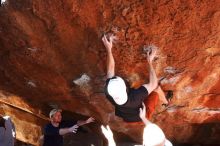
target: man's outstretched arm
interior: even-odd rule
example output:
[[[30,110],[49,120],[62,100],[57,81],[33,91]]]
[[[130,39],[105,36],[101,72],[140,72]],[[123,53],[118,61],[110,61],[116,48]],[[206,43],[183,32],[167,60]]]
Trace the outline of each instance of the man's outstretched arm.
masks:
[[[94,122],[95,119],[92,117],[88,118],[87,120],[83,121],[81,120],[77,121],[77,125],[80,126]]]
[[[67,128],[63,128],[59,130],[59,134],[61,135],[65,135],[65,134],[73,132],[74,133],[76,133],[79,126],[80,126],[94,122],[94,118],[90,117],[91,118],[86,119],[88,120],[82,121],[83,120],[77,121],[77,124],[72,126],[73,127]]]
[[[59,129],[59,133],[60,135],[64,135],[68,133],[72,133],[70,132],[76,133],[79,126],[77,125],[73,125],[72,127],[68,128],[63,128]]]
[[[150,94],[158,85],[158,79],[156,75],[156,73],[153,67],[152,63],[154,58],[156,54],[156,50],[157,49],[153,48],[151,54],[149,50],[147,53],[147,59],[149,66],[149,83],[147,84],[142,85],[148,90],[148,94]]]
[[[61,129],[55,128],[51,128],[47,126],[48,127],[45,127],[44,131],[44,135],[64,135],[68,133],[72,133],[70,132],[76,133],[79,126],[77,124],[75,125],[71,126],[73,127],[63,128],[59,128]]]
[[[112,52],[112,47],[113,35],[109,37],[109,41],[106,37],[106,36],[105,34],[102,38],[102,40],[104,44],[105,48],[106,46],[107,56],[107,78],[110,78],[114,76],[115,74],[115,63],[114,58]]]

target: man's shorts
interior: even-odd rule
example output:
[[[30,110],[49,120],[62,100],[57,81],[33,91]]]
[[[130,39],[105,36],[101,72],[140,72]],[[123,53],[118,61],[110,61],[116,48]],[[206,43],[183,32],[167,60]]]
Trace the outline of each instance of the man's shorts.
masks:
[[[152,91],[144,101],[144,103],[146,107],[146,117],[147,119],[151,119],[152,115],[155,110],[157,103],[158,103],[159,95],[157,92],[153,91],[153,93]]]

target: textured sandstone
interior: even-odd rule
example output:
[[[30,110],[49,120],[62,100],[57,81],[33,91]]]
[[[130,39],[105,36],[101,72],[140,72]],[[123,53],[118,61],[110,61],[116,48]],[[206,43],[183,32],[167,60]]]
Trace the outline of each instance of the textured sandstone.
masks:
[[[145,0],[134,0],[130,1],[114,0],[107,1],[83,0],[8,0],[0,9],[0,83],[1,95],[0,100],[1,112],[12,116],[18,132],[18,139],[35,145],[41,132],[39,128],[47,122],[46,118],[50,109],[57,106],[65,110],[87,116],[92,116],[102,123],[110,125],[114,130],[127,136],[136,141],[141,142],[142,126],[125,124],[120,118],[114,116],[113,108],[105,98],[103,92],[106,53],[101,41],[102,33],[111,32],[116,34],[118,39],[115,43],[114,52],[117,74],[129,79],[132,86],[136,87],[147,81],[148,77],[146,60],[143,53],[143,45],[154,44],[160,48],[159,54],[154,64],[158,77],[166,77],[162,82],[163,89],[175,90],[172,105],[165,111],[159,107],[152,120],[160,125],[171,140],[176,142],[193,143],[220,144],[220,125],[220,92],[220,38],[220,4],[219,0],[197,0],[193,1],[187,0],[160,0],[155,1]],[[73,82],[81,77],[85,75],[90,79],[85,81]],[[31,129],[35,130],[29,134]]]

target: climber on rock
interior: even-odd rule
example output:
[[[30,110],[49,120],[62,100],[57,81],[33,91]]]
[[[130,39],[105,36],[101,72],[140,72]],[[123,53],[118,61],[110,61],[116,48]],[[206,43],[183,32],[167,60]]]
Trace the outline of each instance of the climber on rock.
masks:
[[[49,115],[51,123],[47,124],[45,127],[44,132],[44,136],[42,137],[41,138],[43,142],[43,146],[62,146],[63,144],[63,135],[67,134],[68,133],[76,133],[79,126],[81,126],[89,123],[94,122],[94,118],[91,117],[84,121],[62,121],[62,116],[61,114],[62,110],[58,109],[52,109]]]
[[[120,77],[115,75],[115,63],[114,58],[112,52],[113,42],[114,36],[110,34],[108,38],[105,34],[102,38],[102,40],[106,49],[107,53],[107,78],[105,86],[105,94],[108,100],[114,105],[115,109],[115,114],[120,117],[126,122],[140,122],[141,120],[139,116],[139,108],[143,105],[140,103],[144,102],[147,108],[147,113],[146,115],[148,119],[151,118],[153,112],[154,112],[156,104],[158,103],[158,99],[159,99],[167,106],[168,102],[164,93],[158,85],[158,80],[154,69],[152,63],[156,54],[157,50],[157,48],[153,46],[149,46],[147,53],[147,61],[149,65],[149,82],[148,84],[144,84],[138,88],[136,89],[132,88],[126,84],[124,80]]]

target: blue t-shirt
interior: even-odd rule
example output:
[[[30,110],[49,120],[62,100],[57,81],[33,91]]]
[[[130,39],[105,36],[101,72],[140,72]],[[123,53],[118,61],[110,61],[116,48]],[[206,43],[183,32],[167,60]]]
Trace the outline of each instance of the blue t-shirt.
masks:
[[[77,121],[62,121],[59,125],[59,127],[55,127],[50,123],[45,126],[44,131],[44,142],[43,146],[63,146],[63,136],[59,134],[59,130],[62,128],[67,128],[71,127],[77,123]]]

